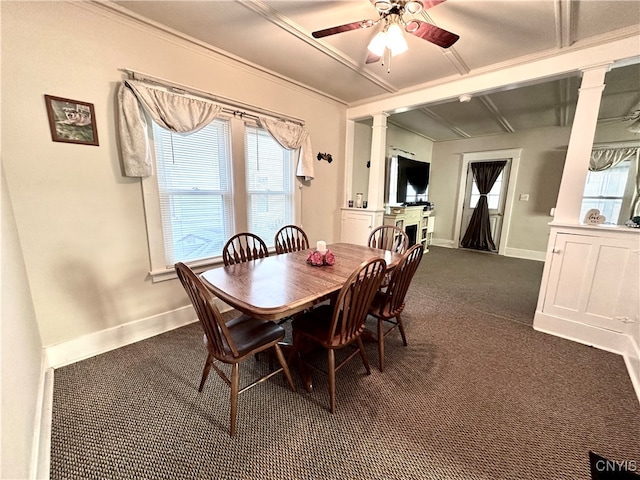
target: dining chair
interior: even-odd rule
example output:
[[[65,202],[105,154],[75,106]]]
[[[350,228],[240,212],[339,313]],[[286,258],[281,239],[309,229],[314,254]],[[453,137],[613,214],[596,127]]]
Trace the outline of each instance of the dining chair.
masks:
[[[295,225],[286,225],[277,232],[275,236],[275,246],[277,254],[288,253],[296,251],[305,250],[309,248],[309,242],[306,233],[299,227]]]
[[[245,232],[234,235],[230,238],[223,247],[222,254],[224,265],[227,266],[259,258],[269,257],[269,253],[265,242],[258,236],[252,233]]]
[[[368,246],[374,248],[392,251],[393,252],[403,254],[407,249],[409,242],[408,236],[403,230],[398,227],[390,225],[383,225],[374,229],[370,234],[368,238]]]
[[[387,335],[396,328],[400,331],[404,346],[407,346],[406,337],[401,315],[405,307],[405,297],[412,279],[422,259],[425,247],[421,243],[413,246],[404,254],[401,261],[391,273],[386,290],[377,292],[369,309],[369,314],[377,318],[377,334],[367,330],[366,335],[378,342],[379,364],[380,371],[384,372],[384,342]],[[387,324],[392,325],[385,331]]]
[[[294,319],[292,323],[293,346],[288,360],[302,362],[303,364],[328,375],[330,403],[330,412],[335,413],[335,373],[346,363],[359,353],[367,373],[371,373],[361,337],[364,330],[368,309],[379,287],[386,269],[386,262],[382,259],[378,258],[364,262],[353,271],[341,289],[334,303],[321,305]],[[327,350],[327,371],[322,369],[304,360],[304,355],[312,345],[318,345]],[[335,351],[357,343],[357,348],[336,366],[335,359]]]
[[[230,388],[230,436],[235,435],[238,398],[240,394],[280,372],[284,373],[291,389],[295,391],[292,377],[278,342],[282,341],[285,335],[285,330],[271,321],[255,319],[247,315],[242,315],[225,323],[214,301],[214,296],[206,287],[198,276],[184,263],[180,262],[175,265],[176,272],[192,303],[205,333],[204,338],[208,351],[198,391],[202,392],[205,383],[212,367]],[[240,388],[239,364],[252,355],[270,349],[274,351],[280,364],[279,368]],[[216,361],[231,365],[231,374],[230,378],[216,363]]]

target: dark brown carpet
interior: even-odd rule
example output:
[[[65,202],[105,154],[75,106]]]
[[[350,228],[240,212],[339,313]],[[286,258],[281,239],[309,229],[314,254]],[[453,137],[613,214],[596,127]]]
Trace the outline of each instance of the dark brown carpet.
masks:
[[[398,334],[388,337],[385,374],[378,372],[375,344],[366,345],[373,372],[369,377],[357,358],[337,373],[337,414],[329,414],[326,378],[314,374],[315,392],[290,392],[281,374],[239,396],[239,431],[234,439],[228,436],[228,388],[212,373],[202,393],[196,391],[205,357],[200,326],[195,324],[56,370],[55,375],[51,462],[51,479],[440,479],[488,480],[493,479],[589,479],[589,449],[616,460],[640,460],[640,408],[621,357],[532,330],[531,326],[542,268],[541,263],[433,247],[422,263],[409,293],[405,319],[409,347],[403,347]],[[249,360],[247,367],[264,369],[266,362]]]

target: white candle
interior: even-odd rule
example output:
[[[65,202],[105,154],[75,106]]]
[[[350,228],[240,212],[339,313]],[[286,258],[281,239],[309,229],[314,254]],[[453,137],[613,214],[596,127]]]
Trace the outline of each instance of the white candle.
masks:
[[[317,244],[317,250],[322,253],[326,252],[327,248],[326,247],[326,242],[324,241],[318,241]]]

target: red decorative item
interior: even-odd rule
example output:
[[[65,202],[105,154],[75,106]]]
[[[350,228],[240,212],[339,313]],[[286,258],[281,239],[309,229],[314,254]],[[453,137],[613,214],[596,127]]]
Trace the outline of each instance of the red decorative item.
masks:
[[[335,255],[328,249],[324,254],[317,250],[312,250],[309,254],[307,258],[307,262],[314,266],[322,266],[326,265],[331,266],[335,264]]]

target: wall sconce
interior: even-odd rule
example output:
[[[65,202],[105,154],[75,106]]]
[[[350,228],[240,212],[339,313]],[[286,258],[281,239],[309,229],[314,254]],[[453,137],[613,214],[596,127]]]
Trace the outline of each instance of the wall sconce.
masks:
[[[318,153],[317,155],[317,159],[318,161],[325,160],[329,163],[331,163],[333,160],[332,155],[329,153]]]

